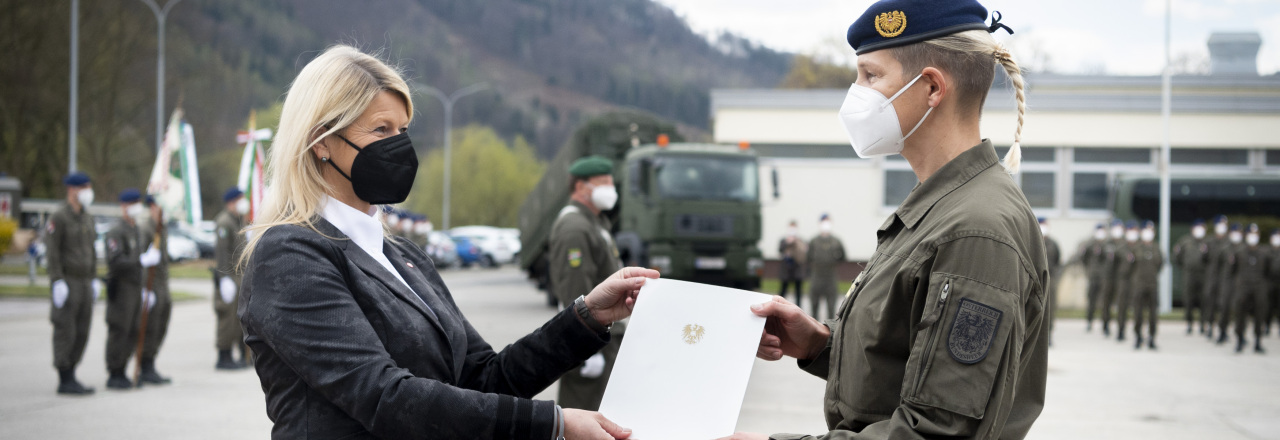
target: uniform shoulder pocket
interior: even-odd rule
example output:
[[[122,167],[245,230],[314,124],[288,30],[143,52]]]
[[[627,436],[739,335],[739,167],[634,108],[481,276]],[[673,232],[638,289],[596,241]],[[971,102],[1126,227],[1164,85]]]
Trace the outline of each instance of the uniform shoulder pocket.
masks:
[[[903,387],[902,399],[918,404],[937,408],[975,419],[983,419],[997,377],[1004,375],[1006,359],[1016,359],[1008,343],[1021,318],[1018,295],[1002,289],[961,276],[943,273],[932,273],[929,293],[908,362]]]

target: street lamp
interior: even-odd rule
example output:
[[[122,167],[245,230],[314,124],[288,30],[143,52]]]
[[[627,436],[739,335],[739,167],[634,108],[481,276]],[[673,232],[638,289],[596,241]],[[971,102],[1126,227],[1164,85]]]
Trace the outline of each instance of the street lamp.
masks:
[[[443,132],[444,144],[443,196],[442,217],[442,226],[444,230],[450,229],[451,159],[451,130],[454,104],[461,98],[488,88],[487,83],[478,83],[457,90],[450,94],[446,94],[440,90],[430,86],[416,83],[416,88],[440,100],[444,109],[444,128]]]
[[[162,8],[153,0],[141,0],[151,9],[157,19],[158,31],[157,87],[156,108],[156,151],[159,152],[163,141],[164,97],[165,89],[164,85],[165,43],[165,26],[167,15],[173,6],[182,0],[168,0]]]
[[[68,142],[69,154],[68,158],[69,162],[68,173],[73,173],[77,171],[76,158],[77,154],[78,120],[78,76],[79,0],[71,0],[70,57],[70,76],[69,129]]]

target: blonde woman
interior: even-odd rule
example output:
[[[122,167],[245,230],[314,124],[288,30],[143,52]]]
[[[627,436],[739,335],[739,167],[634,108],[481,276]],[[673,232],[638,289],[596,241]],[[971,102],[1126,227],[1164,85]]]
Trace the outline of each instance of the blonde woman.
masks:
[[[279,439],[605,439],[626,438],[630,433],[594,412],[558,408],[553,402],[529,400],[565,372],[577,366],[608,343],[608,325],[629,315],[643,280],[658,277],[654,270],[624,268],[540,328],[498,353],[492,349],[462,315],[427,255],[410,242],[385,236],[375,205],[402,202],[410,191],[418,162],[406,132],[413,113],[410,89],[397,72],[376,58],[344,45],[325,51],[304,67],[288,91],[269,164],[269,190],[242,260],[246,268],[238,311],[266,398],[268,415],[274,423],[272,437]]]
[[[829,430],[822,439],[1024,438],[1043,407],[1047,364],[1048,323],[1046,301],[1049,278],[1041,231],[1026,199],[1008,175],[1017,169],[1024,104],[1023,79],[1010,54],[994,42],[989,33],[1002,28],[997,12],[988,26],[986,9],[974,0],[883,0],[872,5],[848,30],[848,42],[858,53],[858,80],[851,88],[839,115],[859,156],[902,154],[921,182],[876,233],[879,245],[865,270],[858,277],[833,322],[820,323],[780,297],[753,310],[769,320],[757,355],[770,361],[793,356],[804,370],[828,381],[824,407]],[[991,142],[980,137],[978,120],[996,68],[1005,70],[1016,92],[1018,115],[1013,143],[1002,165]],[[779,434],[772,439],[812,439],[816,436]],[[740,433],[734,439],[766,439],[765,435]]]

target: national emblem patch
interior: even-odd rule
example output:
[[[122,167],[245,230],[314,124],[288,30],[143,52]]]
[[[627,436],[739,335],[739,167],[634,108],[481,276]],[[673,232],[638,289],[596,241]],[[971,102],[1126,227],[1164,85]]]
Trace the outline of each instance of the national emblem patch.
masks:
[[[568,250],[568,256],[570,267],[575,268],[580,267],[582,260],[582,254],[580,249],[575,248]]]
[[[947,341],[948,349],[952,358],[963,364],[975,364],[985,359],[999,330],[1003,312],[987,305],[968,299],[961,299],[951,331]]]
[[[874,22],[875,27],[877,31],[882,37],[889,38],[897,37],[905,31],[906,23],[906,15],[901,11],[890,11],[878,15]]]

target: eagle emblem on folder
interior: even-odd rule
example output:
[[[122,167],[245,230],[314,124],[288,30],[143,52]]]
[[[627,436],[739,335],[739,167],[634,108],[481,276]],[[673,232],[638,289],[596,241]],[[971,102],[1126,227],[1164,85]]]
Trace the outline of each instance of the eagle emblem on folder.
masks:
[[[683,329],[683,341],[690,345],[695,344],[702,340],[702,339],[705,334],[705,329],[703,326],[695,324],[686,324]]]

